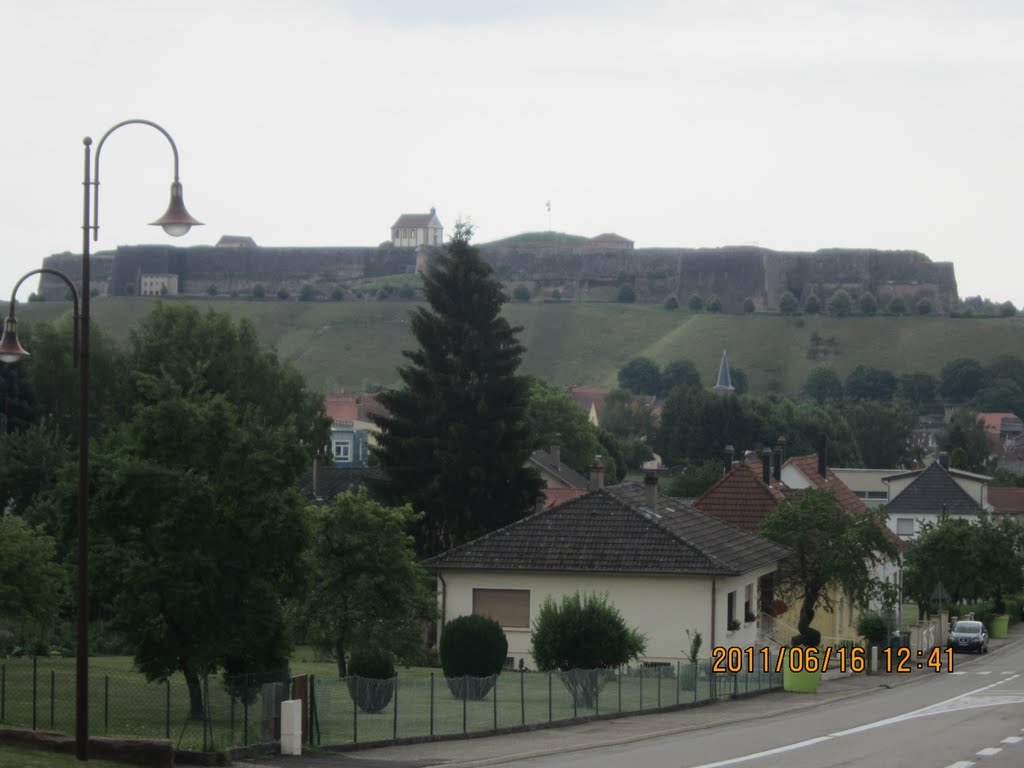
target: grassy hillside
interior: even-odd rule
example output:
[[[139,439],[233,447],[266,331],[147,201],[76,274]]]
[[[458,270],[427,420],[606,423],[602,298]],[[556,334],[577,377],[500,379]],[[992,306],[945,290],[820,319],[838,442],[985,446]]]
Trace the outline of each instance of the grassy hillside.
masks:
[[[559,384],[615,385],[617,370],[630,358],[641,354],[662,363],[685,357],[695,361],[707,385],[713,382],[723,348],[727,350],[731,364],[747,372],[753,393],[798,391],[810,369],[819,364],[832,365],[842,378],[859,362],[900,373],[918,370],[936,374],[946,361],[964,355],[985,362],[1004,352],[1020,354],[1024,347],[1024,318],[953,319],[946,317],[853,317],[849,318],[716,315],[666,311],[660,307],[604,303],[510,303],[504,312],[512,323],[523,327],[522,339],[527,348],[524,370]],[[412,302],[295,302],[213,299],[194,301],[200,308],[211,307],[235,317],[248,317],[266,342],[302,371],[314,387],[324,391],[356,390],[370,383],[397,384],[396,368],[404,362],[400,352],[413,346],[408,317]],[[154,305],[151,298],[97,298],[92,303],[94,322],[117,339],[125,339],[130,326]],[[26,325],[36,318],[51,319],[71,309],[67,303],[20,304],[18,316]]]

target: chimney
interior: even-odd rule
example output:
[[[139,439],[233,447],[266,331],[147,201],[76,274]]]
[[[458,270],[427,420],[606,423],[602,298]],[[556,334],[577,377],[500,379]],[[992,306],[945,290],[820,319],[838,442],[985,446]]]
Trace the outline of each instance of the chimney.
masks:
[[[817,471],[819,476],[823,479],[827,479],[827,437],[824,433],[820,433],[818,437],[817,454]]]
[[[762,452],[761,460],[762,462],[762,479],[765,485],[770,485],[772,476],[772,453],[771,449],[765,448]]]
[[[644,479],[645,501],[647,506],[652,510],[656,509],[658,494],[658,481],[657,477],[652,471],[645,475]]]
[[[950,460],[949,453],[945,451],[940,451],[938,458],[938,462],[940,466],[948,471],[950,466]]]
[[[734,454],[734,447],[731,445],[726,445],[723,454],[725,473],[728,473],[733,468]]]
[[[784,450],[782,447],[777,445],[773,453],[773,476],[776,482],[781,482],[781,468]]]
[[[556,472],[561,470],[560,461],[560,445],[551,445],[550,452],[553,458],[555,468]]]
[[[597,490],[604,487],[604,465],[601,459],[600,455],[596,455],[593,461],[589,467],[590,475],[590,490]]]

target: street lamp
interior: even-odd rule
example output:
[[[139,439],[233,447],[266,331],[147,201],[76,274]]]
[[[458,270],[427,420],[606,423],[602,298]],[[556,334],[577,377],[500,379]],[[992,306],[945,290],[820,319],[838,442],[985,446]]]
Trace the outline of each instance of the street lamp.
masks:
[[[88,468],[89,373],[90,329],[90,231],[94,240],[98,240],[99,174],[100,153],[107,138],[116,130],[126,125],[136,124],[147,125],[159,131],[168,141],[172,149],[174,168],[170,202],[166,212],[152,224],[162,227],[167,234],[176,237],[186,234],[191,227],[203,224],[188,214],[183,202],[177,147],[167,131],[154,122],[141,119],[131,119],[116,124],[103,135],[96,147],[95,160],[91,157],[92,137],[84,137],[83,220],[82,262],[80,288],[76,294],[74,283],[64,273],[48,268],[33,270],[20,279],[12,292],[9,310],[0,344],[0,362],[15,362],[29,355],[21,346],[17,338],[15,311],[16,292],[25,279],[34,274],[52,274],[62,279],[70,288],[75,304],[75,328],[74,351],[79,373],[80,402],[78,439],[79,475],[77,502],[77,561],[76,618],[77,628],[76,671],[76,755],[79,760],[88,760]]]

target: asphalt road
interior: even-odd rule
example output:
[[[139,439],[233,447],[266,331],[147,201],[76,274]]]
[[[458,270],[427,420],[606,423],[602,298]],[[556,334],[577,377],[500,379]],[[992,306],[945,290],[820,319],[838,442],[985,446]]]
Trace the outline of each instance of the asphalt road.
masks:
[[[958,663],[955,673],[937,673],[895,690],[878,690],[816,708],[780,714],[738,724],[710,728],[640,742],[505,763],[510,768],[607,768],[630,765],[648,768],[748,768],[784,765],[788,768],[852,768],[874,766],[924,766],[965,768],[976,764],[991,768],[1024,765],[1024,646],[1017,644],[1000,652]]]

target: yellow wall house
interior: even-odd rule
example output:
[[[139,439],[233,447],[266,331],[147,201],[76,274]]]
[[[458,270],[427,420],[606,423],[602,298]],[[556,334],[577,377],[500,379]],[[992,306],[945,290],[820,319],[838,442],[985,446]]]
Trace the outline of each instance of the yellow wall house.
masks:
[[[438,575],[440,625],[456,617],[475,613],[492,617],[501,624],[508,639],[510,664],[536,668],[530,653],[532,625],[545,598],[557,599],[576,592],[606,594],[628,624],[645,634],[648,644],[642,661],[669,661],[685,657],[687,630],[701,632],[704,640],[702,657],[710,657],[713,646],[755,646],[757,639],[758,583],[763,577],[776,571],[778,563],[790,550],[702,513],[674,498],[658,496],[656,479],[650,476],[643,484],[631,483],[599,489],[536,514],[423,562]]]

